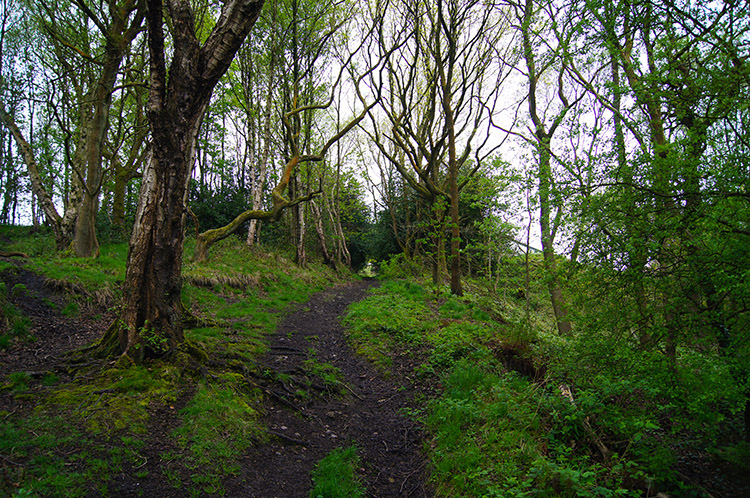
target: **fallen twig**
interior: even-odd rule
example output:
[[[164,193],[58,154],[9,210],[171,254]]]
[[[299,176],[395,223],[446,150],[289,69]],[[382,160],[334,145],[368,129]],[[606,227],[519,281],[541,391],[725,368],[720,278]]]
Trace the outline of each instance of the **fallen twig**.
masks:
[[[307,447],[308,445],[306,442],[286,435],[281,433],[269,430],[264,431],[270,435],[277,437],[285,441],[295,444]]]
[[[599,451],[605,461],[609,460],[612,454],[611,451],[596,434],[591,425],[588,416],[585,416],[582,422],[583,427],[586,434]],[[564,384],[560,384],[559,389],[563,397],[567,398],[572,405],[576,406],[570,387]]]
[[[339,383],[342,385],[357,398],[360,400],[361,400],[365,399],[362,397],[353,390],[349,385],[344,382]]]

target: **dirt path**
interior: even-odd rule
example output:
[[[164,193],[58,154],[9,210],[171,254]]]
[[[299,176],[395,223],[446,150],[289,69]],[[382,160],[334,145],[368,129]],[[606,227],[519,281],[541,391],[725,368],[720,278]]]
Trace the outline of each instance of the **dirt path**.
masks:
[[[411,404],[411,394],[408,386],[402,386],[398,378],[386,379],[348,346],[340,320],[348,305],[363,298],[372,282],[358,282],[320,292],[284,319],[271,339],[269,353],[260,361],[268,370],[287,375],[269,384],[270,397],[265,416],[265,423],[271,433],[275,433],[269,444],[255,448],[243,459],[243,473],[227,485],[227,496],[272,497],[285,498],[308,497],[311,487],[310,472],[318,461],[335,447],[358,446],[368,497],[422,497],[433,496],[425,484],[425,462],[421,453],[421,428],[402,413]],[[327,392],[325,386],[311,385],[308,391],[314,393],[311,397],[294,389],[294,378],[309,371],[311,358],[317,364],[329,363],[340,370],[345,385],[339,393]]]

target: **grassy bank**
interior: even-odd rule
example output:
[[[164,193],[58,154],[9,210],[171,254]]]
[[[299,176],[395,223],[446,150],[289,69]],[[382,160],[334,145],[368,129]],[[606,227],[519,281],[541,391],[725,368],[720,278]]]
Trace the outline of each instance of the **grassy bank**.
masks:
[[[748,445],[742,441],[741,412],[743,404],[741,385],[731,382],[731,365],[717,361],[710,352],[682,350],[676,376],[661,352],[638,350],[599,331],[585,330],[570,338],[557,337],[540,275],[534,275],[529,304],[513,278],[495,288],[486,282],[467,282],[465,297],[457,298],[411,279],[387,279],[369,298],[351,306],[347,320],[351,344],[388,373],[393,355],[412,354],[418,363],[409,379],[428,388],[417,394],[423,408],[414,414],[425,426],[429,437],[424,445],[431,463],[432,479],[440,497],[627,497],[654,496],[659,492],[682,497],[709,496],[709,488],[725,490],[742,485],[734,479],[748,472]]]
[[[109,362],[71,367],[62,358],[45,365],[42,371],[11,371],[0,380],[0,495],[7,496],[148,496],[149,490],[133,488],[132,478],[163,482],[178,495],[223,494],[222,480],[239,472],[239,459],[248,446],[262,442],[266,436],[258,417],[263,394],[254,381],[259,373],[253,362],[265,349],[264,337],[275,329],[277,323],[290,304],[306,301],[311,294],[342,279],[323,266],[313,264],[302,270],[280,254],[251,250],[238,241],[229,238],[213,247],[209,263],[198,265],[186,259],[183,270],[184,280],[183,301],[191,319],[191,327],[185,331],[186,338],[206,354],[206,361],[151,361],[143,365],[115,369]],[[116,314],[124,274],[127,244],[102,244],[100,259],[69,258],[54,252],[49,237],[17,230],[4,231],[5,249],[29,254],[22,264],[23,270],[11,262],[3,262],[0,275],[10,282],[26,269],[42,277],[39,288],[2,287],[3,322],[0,345],[9,356],[37,340],[35,317],[26,317],[26,332],[14,330],[23,297],[37,303],[40,314],[75,323],[95,323],[103,332]],[[184,254],[193,253],[189,240]]]

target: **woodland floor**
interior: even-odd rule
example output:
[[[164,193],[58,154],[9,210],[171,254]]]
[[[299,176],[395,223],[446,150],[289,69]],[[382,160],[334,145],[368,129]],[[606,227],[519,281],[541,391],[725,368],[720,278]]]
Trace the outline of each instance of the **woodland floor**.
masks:
[[[336,286],[314,294],[308,302],[291,306],[273,334],[267,337],[268,351],[249,367],[255,372],[257,384],[266,394],[261,408],[263,423],[269,437],[240,456],[241,471],[221,482],[225,496],[257,498],[307,498],[312,487],[311,472],[317,463],[333,449],[356,445],[360,459],[358,473],[370,497],[433,497],[427,481],[427,465],[423,453],[423,429],[407,414],[418,407],[414,395],[430,397],[433,386],[421,384],[412,378],[414,368],[422,359],[414,347],[407,355],[394,352],[388,377],[349,347],[341,320],[348,305],[364,298],[374,281],[365,280]],[[0,384],[13,372],[26,372],[39,379],[51,370],[59,374],[60,384],[73,380],[63,367],[65,353],[96,341],[115,317],[114,312],[97,304],[66,317],[62,312],[71,297],[50,287],[44,278],[25,269],[19,261],[3,259],[18,266],[16,271],[3,271],[0,278],[9,290],[19,285],[27,290],[21,295],[10,294],[9,301],[31,320],[30,335],[35,341],[15,341],[6,349],[0,349]],[[184,382],[173,404],[154,403],[149,406],[148,433],[142,437],[146,444],[139,452],[143,463],[128,463],[110,476],[106,495],[112,497],[140,496],[166,498],[190,496],[191,474],[177,461],[164,461],[163,454],[180,452],[172,432],[181,424],[179,413],[195,393],[195,384]],[[687,480],[711,491],[706,497],[748,497],[748,478],[713,462],[706,453],[683,452],[678,456],[679,471]],[[37,395],[42,398],[48,388],[36,381],[28,393],[20,397],[7,390],[0,390],[0,423],[8,417],[21,418],[34,413]],[[0,494],[19,485],[14,481],[26,463],[0,451]],[[327,384],[309,373],[314,366],[324,366],[334,373],[335,381]],[[58,457],[67,462],[76,445],[54,449]],[[165,479],[165,469],[178,476],[183,487],[176,487]],[[104,496],[92,487],[88,497]],[[100,448],[109,444],[103,438]]]
[[[340,320],[349,304],[363,298],[372,281],[362,281],[334,287],[315,294],[309,302],[295,306],[280,323],[275,334],[269,337],[269,351],[260,359],[261,367],[277,373],[287,373],[291,378],[302,369],[305,360],[331,364],[339,371],[339,389],[311,385],[311,394],[299,393],[282,381],[270,379],[267,384],[263,421],[270,435],[269,442],[252,447],[241,459],[242,469],[238,475],[225,479],[223,486],[228,497],[307,497],[312,486],[310,472],[319,461],[334,448],[356,445],[361,463],[359,473],[370,497],[425,497],[433,496],[426,482],[426,463],[422,453],[422,434],[420,426],[406,415],[412,404],[413,387],[402,373],[412,372],[408,357],[394,358],[392,374],[386,378],[367,361],[354,353],[347,343]],[[12,299],[14,305],[31,319],[34,342],[16,343],[0,352],[0,379],[19,371],[42,375],[59,364],[64,353],[90,343],[98,338],[115,317],[111,312],[104,309],[82,312],[76,317],[63,316],[58,310],[64,306],[65,298],[48,287],[43,278],[20,267],[14,275],[2,275],[9,289],[21,282],[29,292],[22,298]],[[185,497],[188,490],[171,488],[164,478],[162,455],[176,446],[170,434],[179,424],[177,413],[193,393],[181,392],[173,406],[155,406],[151,407],[147,444],[141,451],[145,459],[139,473],[148,470],[146,477],[137,478],[135,468],[126,468],[108,484],[109,496]],[[15,398],[12,393],[0,392],[0,411],[17,415],[34,411],[34,400]],[[0,479],[6,479],[11,473],[4,467],[15,463],[3,459],[0,463]],[[90,496],[100,496],[93,489]],[[61,375],[61,381],[71,380]]]
[[[387,380],[366,360],[355,354],[346,342],[344,331],[339,321],[348,305],[363,298],[366,290],[372,283],[364,281],[337,287],[319,293],[284,319],[272,339],[270,350],[263,360],[267,368],[280,372],[294,373],[312,353],[319,363],[329,363],[339,369],[347,391],[344,396],[332,394],[317,397],[294,408],[275,399],[268,407],[265,419],[268,430],[280,435],[270,444],[256,448],[244,457],[244,472],[228,488],[230,495],[260,497],[289,497],[306,496],[311,486],[309,475],[314,465],[333,448],[355,444],[359,450],[365,482],[369,496],[427,497],[432,496],[425,484],[425,461],[421,453],[421,428],[403,413],[410,407],[412,394],[409,385],[401,385],[399,371],[408,371],[394,360],[394,373]]]

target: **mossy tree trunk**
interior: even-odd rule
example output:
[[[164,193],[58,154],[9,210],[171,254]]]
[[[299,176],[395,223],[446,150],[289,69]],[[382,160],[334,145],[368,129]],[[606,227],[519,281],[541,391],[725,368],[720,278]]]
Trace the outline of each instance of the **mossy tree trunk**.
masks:
[[[116,326],[120,352],[138,362],[148,357],[165,355],[184,341],[181,304],[183,235],[188,182],[191,174],[200,124],[216,84],[226,71],[260,13],[263,0],[236,0],[225,2],[213,30],[203,45],[196,36],[196,24],[190,2],[183,0],[167,0],[166,10],[161,0],[149,0],[147,13],[148,41],[150,56],[150,93],[147,111],[152,135],[152,155],[145,168],[127,263],[122,310]],[[172,61],[167,71],[163,14],[169,13],[172,38]]]
[[[301,158],[296,154],[287,164],[281,179],[272,191],[273,207],[268,211],[252,209],[245,211],[239,215],[226,226],[208,230],[199,234],[196,239],[196,245],[194,251],[194,261],[202,262],[207,260],[210,246],[234,233],[248,220],[256,220],[268,222],[274,222],[279,220],[284,209],[291,207],[310,200],[321,192],[316,191],[289,201],[284,196],[292,175]]]

